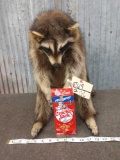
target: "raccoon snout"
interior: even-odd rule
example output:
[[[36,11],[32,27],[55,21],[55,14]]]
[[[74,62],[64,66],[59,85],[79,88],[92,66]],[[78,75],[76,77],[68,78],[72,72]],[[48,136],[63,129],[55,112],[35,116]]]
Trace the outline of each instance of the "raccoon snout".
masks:
[[[61,66],[61,64],[57,63],[56,63],[52,65],[56,68],[60,68]]]

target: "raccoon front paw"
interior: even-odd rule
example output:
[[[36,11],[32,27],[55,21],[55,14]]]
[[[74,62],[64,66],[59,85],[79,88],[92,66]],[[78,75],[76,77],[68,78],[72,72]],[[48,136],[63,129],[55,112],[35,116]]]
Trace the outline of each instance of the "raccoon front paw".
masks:
[[[44,125],[40,122],[36,122],[33,126],[32,130],[31,131],[31,135],[34,139],[35,138],[43,126]]]
[[[91,130],[92,130],[92,134],[95,136],[99,135],[98,134],[98,128],[95,121],[94,117],[91,117],[87,119],[86,122],[86,123]]]
[[[98,127],[97,126],[93,126],[91,129],[92,129],[92,133],[95,137],[96,136],[99,134],[98,131]]]

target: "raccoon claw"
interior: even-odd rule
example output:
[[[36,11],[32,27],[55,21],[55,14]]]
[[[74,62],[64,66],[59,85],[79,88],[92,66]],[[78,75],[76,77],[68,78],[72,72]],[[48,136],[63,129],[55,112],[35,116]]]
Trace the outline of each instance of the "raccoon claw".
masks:
[[[36,122],[33,126],[33,127],[31,131],[31,135],[34,139],[36,137],[40,130],[43,126],[44,125],[40,122]]]
[[[92,129],[92,133],[94,136],[98,136],[99,132],[98,134],[98,130],[97,126],[93,128]]]
[[[34,138],[37,136],[38,132],[31,131],[31,136]]]

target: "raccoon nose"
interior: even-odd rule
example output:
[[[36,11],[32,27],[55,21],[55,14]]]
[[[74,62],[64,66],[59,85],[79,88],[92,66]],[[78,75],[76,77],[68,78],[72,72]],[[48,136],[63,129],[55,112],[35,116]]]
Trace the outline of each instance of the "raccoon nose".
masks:
[[[56,68],[60,68],[61,66],[61,64],[57,63],[56,62],[53,66]]]

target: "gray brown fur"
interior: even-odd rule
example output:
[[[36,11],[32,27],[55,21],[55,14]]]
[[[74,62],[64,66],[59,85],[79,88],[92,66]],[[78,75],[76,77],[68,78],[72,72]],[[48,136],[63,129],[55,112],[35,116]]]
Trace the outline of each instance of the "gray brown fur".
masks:
[[[43,126],[48,122],[51,114],[51,88],[56,88],[67,87],[68,83],[67,84],[67,79],[73,77],[71,76],[76,76],[86,81],[87,81],[86,61],[84,40],[83,39],[79,28],[78,27],[78,23],[74,22],[68,15],[62,12],[58,11],[51,11],[42,14],[38,16],[33,23],[30,29],[30,48],[29,55],[33,65],[34,71],[37,87],[37,95],[35,112],[36,116],[36,120],[33,126],[31,133],[32,136],[35,137]],[[91,100],[84,99],[78,96],[75,96],[76,107],[81,116],[86,122],[88,126],[92,131],[93,134],[96,135],[98,134],[98,129],[94,117],[96,113]]]

